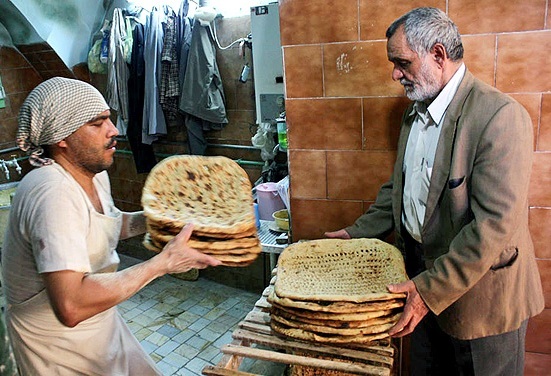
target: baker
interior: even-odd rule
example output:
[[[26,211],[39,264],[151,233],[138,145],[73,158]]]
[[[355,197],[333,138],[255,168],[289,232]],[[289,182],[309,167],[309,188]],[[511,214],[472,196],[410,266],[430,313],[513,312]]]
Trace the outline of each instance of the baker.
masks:
[[[533,128],[529,115],[516,101],[477,79],[467,70],[463,62],[463,47],[457,27],[442,11],[435,8],[416,8],[394,21],[386,31],[388,60],[393,64],[392,78],[403,85],[408,98],[413,101],[403,115],[394,171],[390,181],[382,186],[374,203],[353,225],[324,235],[331,238],[385,237],[394,231],[397,246],[404,251],[407,270],[412,280],[388,287],[390,291],[408,293],[402,317],[390,331],[391,336],[401,337],[411,333],[411,372],[415,375],[523,375],[527,320],[542,311],[545,304],[528,225],[528,195],[533,149]]]
[[[110,110],[103,97],[93,86],[81,81],[57,77],[41,83],[28,96],[20,109],[17,142],[22,149],[29,152],[31,164],[38,167],[27,174],[20,183],[12,205],[2,253],[2,263],[7,304],[6,320],[17,363],[22,375],[161,375],[152,359],[145,353],[117,310],[116,305],[129,298],[154,279],[169,273],[185,272],[191,269],[220,265],[219,261],[186,245],[193,228],[189,224],[158,254],[148,260],[118,272],[119,258],[115,250],[118,240],[145,233],[145,220],[142,212],[121,212],[114,206],[106,170],[113,162],[118,131],[110,120]]]

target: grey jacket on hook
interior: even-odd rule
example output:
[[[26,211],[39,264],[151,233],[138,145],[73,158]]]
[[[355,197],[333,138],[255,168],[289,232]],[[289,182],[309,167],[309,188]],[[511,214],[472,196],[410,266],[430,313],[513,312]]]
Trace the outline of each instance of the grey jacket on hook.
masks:
[[[228,124],[225,106],[225,99],[222,82],[218,67],[216,60],[216,49],[209,30],[209,26],[203,26],[196,20],[192,29],[192,35],[183,87],[180,96],[179,109],[186,113],[215,124]]]

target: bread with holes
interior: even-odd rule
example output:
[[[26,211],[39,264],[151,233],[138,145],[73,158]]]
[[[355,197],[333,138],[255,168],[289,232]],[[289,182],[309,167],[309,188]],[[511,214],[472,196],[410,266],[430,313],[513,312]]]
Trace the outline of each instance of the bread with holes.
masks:
[[[274,292],[278,297],[304,301],[339,301],[356,303],[401,298],[404,294],[393,294],[388,291],[387,285],[404,282],[408,279],[402,254],[396,247],[377,239],[362,238],[345,240],[341,239],[324,239],[295,243],[287,247],[281,254],[278,262],[277,277],[274,286]]]

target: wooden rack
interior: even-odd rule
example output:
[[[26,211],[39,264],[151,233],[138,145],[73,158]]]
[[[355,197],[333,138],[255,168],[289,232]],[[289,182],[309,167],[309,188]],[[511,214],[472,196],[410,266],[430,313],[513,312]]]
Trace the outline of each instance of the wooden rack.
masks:
[[[389,376],[396,376],[400,374],[399,370],[400,366],[399,351],[400,343],[396,344],[389,340],[380,342],[376,345],[358,345],[353,348],[327,345],[296,340],[276,335],[270,328],[270,304],[266,299],[272,287],[272,283],[256,303],[254,309],[238,324],[238,328],[233,332],[233,342],[220,348],[223,356],[216,366],[207,366],[201,371],[206,376],[254,376],[256,375],[238,370],[244,358],[248,358],[297,366],[307,367],[317,371],[316,374],[323,370],[337,371],[347,374]]]

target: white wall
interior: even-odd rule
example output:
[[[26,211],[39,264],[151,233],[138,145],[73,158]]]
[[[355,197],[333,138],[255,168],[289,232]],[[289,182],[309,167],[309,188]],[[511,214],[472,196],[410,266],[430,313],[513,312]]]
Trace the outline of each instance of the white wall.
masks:
[[[53,0],[10,0],[34,28],[40,37],[52,47],[69,68],[79,63],[86,61],[91,35],[99,28],[105,13],[102,1],[90,1],[68,0],[63,1]]]

